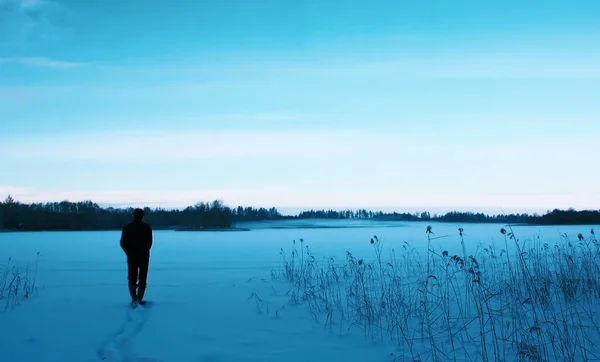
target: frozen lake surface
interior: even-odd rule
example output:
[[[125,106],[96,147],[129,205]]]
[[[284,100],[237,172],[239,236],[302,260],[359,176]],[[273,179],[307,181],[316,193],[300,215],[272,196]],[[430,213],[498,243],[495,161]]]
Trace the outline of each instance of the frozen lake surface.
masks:
[[[237,225],[253,229],[246,232],[189,232],[155,231],[146,298],[153,303],[146,309],[129,311],[125,257],[119,246],[119,232],[60,232],[0,233],[0,266],[8,262],[30,267],[30,276],[35,268],[36,254],[40,252],[36,281],[39,290],[18,306],[0,313],[0,360],[10,362],[73,362],[100,361],[100,349],[107,361],[219,362],[267,361],[393,361],[410,360],[405,356],[401,357],[394,343],[375,343],[359,330],[337,331],[314,321],[306,307],[288,305],[284,284],[271,281],[271,270],[282,267],[281,249],[289,254],[293,241],[302,238],[316,259],[334,258],[343,262],[347,251],[369,260],[376,258],[370,240],[375,234],[382,239],[385,254],[394,248],[399,255],[406,241],[420,253],[427,252],[426,223],[339,221],[302,221],[299,225],[292,223],[269,224],[253,223]],[[588,235],[594,226],[515,226],[514,231],[519,240],[531,243],[555,243],[565,235],[575,241],[579,232]],[[494,245],[498,250],[504,247],[504,237],[500,232],[502,224],[463,224],[466,247],[473,254],[479,246]],[[456,224],[433,223],[432,249],[460,253],[462,249]],[[5,304],[0,299],[0,310],[4,310]]]

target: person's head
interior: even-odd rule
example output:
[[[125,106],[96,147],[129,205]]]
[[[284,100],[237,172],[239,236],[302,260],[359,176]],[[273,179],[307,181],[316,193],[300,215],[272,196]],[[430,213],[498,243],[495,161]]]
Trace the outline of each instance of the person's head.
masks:
[[[138,208],[134,210],[134,220],[137,221],[142,221],[145,215],[143,209]]]

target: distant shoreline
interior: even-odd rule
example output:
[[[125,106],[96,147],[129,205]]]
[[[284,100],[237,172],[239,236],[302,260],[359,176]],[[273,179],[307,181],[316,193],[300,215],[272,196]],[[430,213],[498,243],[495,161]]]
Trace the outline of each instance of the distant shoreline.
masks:
[[[238,232],[251,231],[251,229],[247,228],[239,228],[233,227],[231,228],[185,228],[167,229],[163,229],[159,228],[154,230],[170,230],[178,232]]]
[[[180,210],[173,210],[144,208],[146,222],[155,230],[199,231],[242,231],[235,226],[243,226],[247,223],[273,222],[272,228],[328,228],[355,227],[373,222],[387,223],[402,222],[448,223],[459,224],[544,225],[600,225],[600,210],[587,210],[577,211],[573,209],[563,210],[555,209],[543,215],[533,214],[504,214],[490,215],[482,213],[453,211],[442,214],[432,214],[428,211],[409,213],[370,211],[365,209],[353,210],[305,210],[294,216],[283,216],[276,208],[232,207],[226,206],[220,199],[209,203],[200,202]],[[121,209],[103,208],[91,201],[83,201],[75,203],[67,201],[41,204],[24,204],[15,200],[9,195],[4,202],[0,202],[0,229],[18,231],[98,231],[119,230],[132,219],[133,208]],[[347,220],[349,224],[339,224],[340,220]]]
[[[337,223],[350,223],[354,220],[348,219],[309,219],[316,222],[332,222],[328,225],[323,225],[307,223],[298,224],[288,223],[284,220],[271,220],[248,222],[244,222],[241,224],[252,224],[263,227],[252,228],[252,226],[244,227],[216,228],[191,228],[174,226],[172,227],[156,227],[152,230],[156,231],[193,232],[246,232],[254,230],[269,229],[273,230],[314,229],[362,229],[374,227],[392,228],[401,226],[393,224],[408,223],[421,223],[458,224],[481,225],[489,225],[532,226],[594,226],[598,224],[590,223],[519,223],[485,222],[453,221],[427,220],[360,220],[362,224],[356,225],[331,225]],[[100,229],[96,228],[90,228],[86,229],[40,229],[36,230],[0,229],[0,233],[16,233],[39,232],[108,232],[121,231],[121,228]],[[388,225],[367,225],[370,223],[376,224],[379,222],[388,222]]]

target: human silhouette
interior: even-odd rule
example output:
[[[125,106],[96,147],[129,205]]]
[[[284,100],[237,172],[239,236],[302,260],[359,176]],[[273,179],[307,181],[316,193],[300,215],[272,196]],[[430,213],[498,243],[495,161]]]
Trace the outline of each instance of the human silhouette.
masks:
[[[145,212],[140,208],[134,210],[134,220],[123,227],[120,244],[127,257],[128,271],[128,285],[133,307],[137,307],[138,304],[143,305],[147,303],[143,299],[147,284],[147,277],[149,265],[150,252],[153,242],[152,228],[144,221]]]

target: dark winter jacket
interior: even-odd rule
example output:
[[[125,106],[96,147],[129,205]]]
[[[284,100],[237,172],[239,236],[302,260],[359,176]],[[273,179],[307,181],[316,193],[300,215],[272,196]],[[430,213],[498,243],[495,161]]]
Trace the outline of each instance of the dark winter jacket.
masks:
[[[140,220],[136,220],[124,226],[121,237],[120,244],[122,248],[128,256],[149,256],[149,252],[152,246],[153,240],[152,230],[149,225]]]

